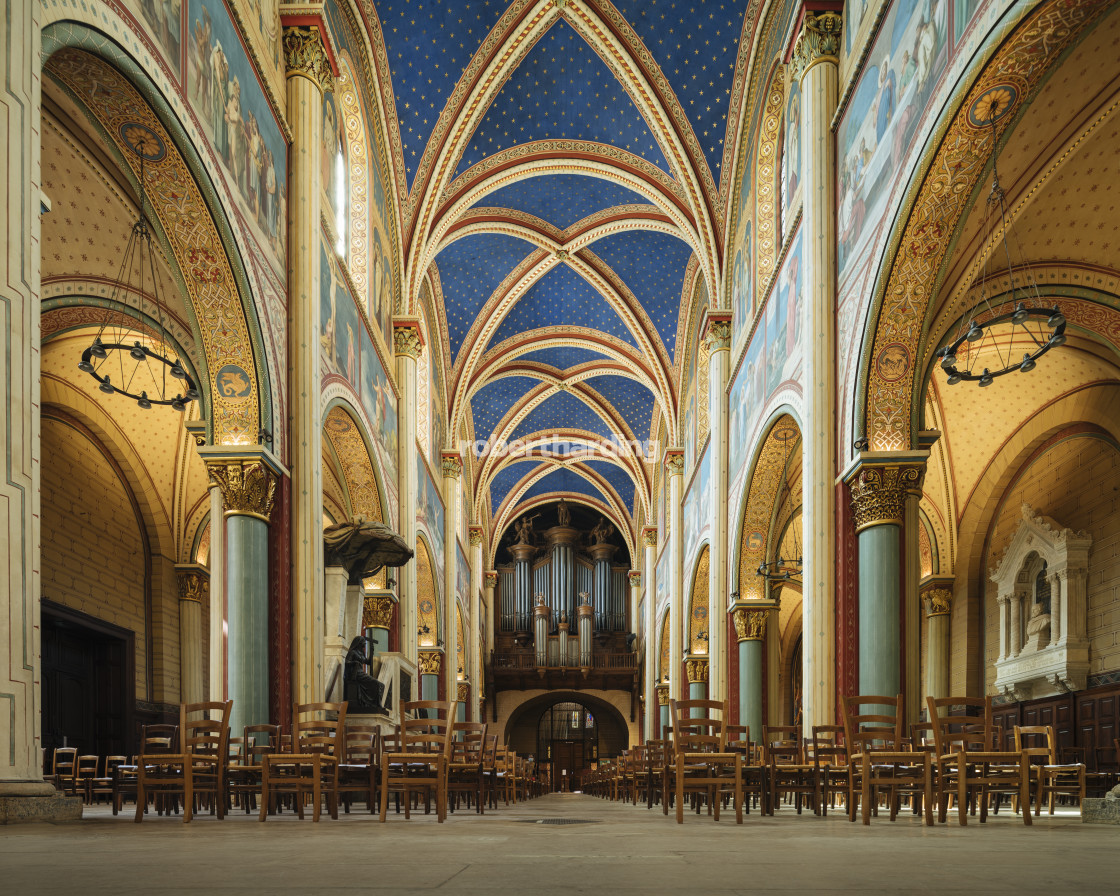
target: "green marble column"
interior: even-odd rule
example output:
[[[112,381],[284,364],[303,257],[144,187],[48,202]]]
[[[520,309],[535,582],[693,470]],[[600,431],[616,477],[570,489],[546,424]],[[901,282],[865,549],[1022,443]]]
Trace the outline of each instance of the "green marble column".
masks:
[[[737,637],[739,654],[739,674],[738,703],[740,724],[748,726],[750,738],[760,742],[764,723],[763,714],[763,672],[766,625],[772,606],[768,603],[765,607],[751,608],[736,605],[732,615]]]

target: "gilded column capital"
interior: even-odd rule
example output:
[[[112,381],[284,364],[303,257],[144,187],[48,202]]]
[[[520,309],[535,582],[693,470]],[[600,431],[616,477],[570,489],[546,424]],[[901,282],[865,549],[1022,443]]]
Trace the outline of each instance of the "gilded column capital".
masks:
[[[842,24],[842,16],[836,12],[807,13],[803,21],[803,29],[794,46],[791,65],[794,77],[800,80],[811,67],[820,62],[830,61],[838,66],[841,42]]]
[[[461,456],[458,452],[448,451],[443,451],[441,454],[441,465],[442,475],[447,478],[459,479],[462,473],[463,465],[463,461]]]
[[[179,600],[201,603],[209,596],[209,572],[207,568],[200,565],[188,565],[176,566],[176,572]]]
[[[422,332],[418,318],[395,318],[393,322],[395,355],[403,356],[418,360],[422,354],[424,343]]]
[[[732,316],[730,311],[708,312],[705,336],[706,344],[710,353],[721,351],[729,351],[731,346],[732,330]]]
[[[733,611],[732,617],[738,642],[749,641],[764,641],[768,610],[754,610],[742,608],[738,608]]]
[[[670,689],[668,684],[665,684],[656,686],[657,699],[659,706],[665,706],[669,704],[669,693]]]
[[[225,508],[225,516],[245,515],[255,517],[269,523],[274,504],[277,478],[273,470],[260,460],[253,458],[206,458],[206,464],[210,482],[220,488]]]
[[[334,91],[334,79],[331,64],[320,29],[314,26],[291,26],[283,28],[283,48],[287,77],[306,77],[317,85],[324,93]]]
[[[472,546],[478,546],[482,544],[484,532],[483,527],[471,525],[468,529],[469,544]]]
[[[493,588],[497,586],[499,577],[497,571],[487,571],[484,576],[484,583],[486,587]]]
[[[871,526],[890,524],[902,525],[904,517],[906,498],[911,495],[921,495],[925,471],[925,461],[863,464],[848,481],[851,491],[851,501],[854,521],[857,533]]]
[[[951,604],[953,595],[951,590],[947,588],[932,588],[926,592],[924,596],[928,602],[927,616],[931,618],[937,616],[943,616],[951,614]]]
[[[684,450],[681,448],[670,448],[666,449],[664,461],[668,476],[682,476],[684,472]]]
[[[469,683],[465,682],[459,682],[457,685],[457,701],[461,703],[465,703],[469,700],[470,687]]]
[[[630,570],[628,574],[629,583],[632,588],[636,588],[641,587],[642,581],[642,573],[638,570]]]
[[[706,658],[691,658],[686,661],[686,670],[687,678],[690,683],[704,683],[708,682],[709,676],[709,660]]]
[[[655,526],[648,526],[643,528],[642,533],[643,546],[656,548],[658,541],[658,528]]]
[[[389,630],[395,603],[390,597],[370,595],[364,598],[363,604],[362,629],[371,627]]]
[[[441,670],[443,653],[436,651],[420,651],[418,658],[418,665],[420,674],[439,675]]]

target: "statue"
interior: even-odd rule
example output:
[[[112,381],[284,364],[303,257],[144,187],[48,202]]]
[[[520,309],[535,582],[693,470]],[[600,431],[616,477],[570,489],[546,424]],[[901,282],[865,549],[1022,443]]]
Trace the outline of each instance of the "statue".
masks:
[[[1051,626],[1051,615],[1043,612],[1043,604],[1035,603],[1032,608],[1030,617],[1026,626],[1027,643],[1024,649],[1039,649],[1045,646],[1049,641]]]
[[[348,712],[384,714],[388,711],[382,704],[384,685],[375,677],[381,666],[381,660],[373,655],[373,643],[369,638],[359,635],[352,640],[345,659],[344,684],[344,697],[349,703]],[[370,671],[366,671],[365,667],[369,667]]]
[[[415,554],[402,538],[385,525],[357,515],[348,522],[332,525],[324,530],[324,560],[326,566],[340,566],[346,569],[349,575],[349,584],[361,584],[362,579],[374,575],[384,567],[403,567]]]
[[[562,497],[557,505],[558,525],[567,528],[571,523],[571,518],[570,509]]]
[[[534,514],[536,515],[523,517],[516,522],[514,527],[517,534],[513,544],[520,544],[529,545],[533,543],[534,532],[532,522],[540,514]]]
[[[613,525],[606,521],[604,517],[600,517],[599,521],[592,530],[590,534],[593,544],[604,544],[614,531]]]

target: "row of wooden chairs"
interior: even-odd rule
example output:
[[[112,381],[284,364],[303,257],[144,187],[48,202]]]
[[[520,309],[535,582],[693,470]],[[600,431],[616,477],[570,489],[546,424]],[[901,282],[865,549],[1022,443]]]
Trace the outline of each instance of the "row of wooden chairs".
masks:
[[[823,815],[843,796],[850,821],[859,815],[866,825],[883,804],[894,821],[904,800],[930,824],[946,821],[949,805],[956,802],[959,824],[966,825],[969,807],[985,822],[990,804],[997,809],[1005,796],[1029,826],[1033,793],[1035,815],[1047,801],[1052,815],[1057,796],[1068,795],[1080,802],[1086,791],[1086,765],[1060,761],[1052,727],[1016,727],[1014,749],[999,749],[1002,738],[992,720],[991,698],[928,698],[929,723],[903,735],[902,696],[861,696],[843,698],[844,725],[813,727],[812,738],[801,738],[799,728],[767,726],[761,746],[751,743],[747,729],[726,724],[727,702],[702,700],[670,701],[672,724],[665,737],[632,748],[588,775],[583,786],[593,794],[637,803],[644,793],[648,808],[660,801],[665,814],[674,803],[678,822],[682,822],[686,798],[697,812],[704,805],[717,821],[722,807],[733,807],[738,824],[753,803],[771,815],[785,797],[800,813],[804,804]]]

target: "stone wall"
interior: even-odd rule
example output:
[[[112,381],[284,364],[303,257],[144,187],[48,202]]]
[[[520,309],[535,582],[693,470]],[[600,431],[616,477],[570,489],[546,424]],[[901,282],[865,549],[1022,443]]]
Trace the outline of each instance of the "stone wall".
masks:
[[[147,699],[146,627],[144,601],[144,544],[127,490],[95,444],[72,426],[47,418],[42,421],[41,568],[43,598],[135,632],[136,698]]]

